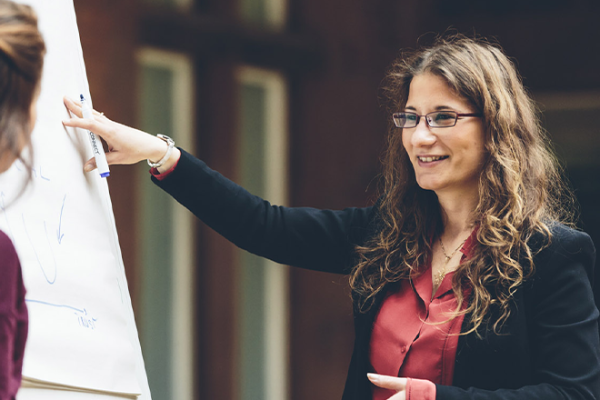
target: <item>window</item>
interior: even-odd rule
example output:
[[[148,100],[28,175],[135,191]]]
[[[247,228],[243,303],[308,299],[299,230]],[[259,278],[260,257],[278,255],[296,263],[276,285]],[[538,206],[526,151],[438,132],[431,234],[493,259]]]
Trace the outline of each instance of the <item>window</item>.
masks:
[[[240,370],[239,391],[241,400],[280,400],[288,398],[288,268],[240,250],[239,284],[240,289],[239,304],[239,324]],[[251,192],[269,200],[272,204],[285,205],[287,198],[287,93],[285,79],[278,73],[244,66],[238,72],[238,78],[240,98],[240,183]]]
[[[282,29],[285,25],[287,9],[287,0],[240,0],[240,11],[242,20],[250,24],[262,27],[277,29]]]
[[[183,8],[187,8],[191,7],[193,0],[142,0],[143,3],[145,3],[153,5],[162,5],[178,7]]]
[[[160,399],[193,399],[193,314],[193,268],[193,218],[191,214],[153,184],[148,177],[148,164],[140,165],[139,228],[140,235],[139,256],[141,266],[139,275],[138,324],[148,378],[153,398]],[[173,138],[178,146],[191,150],[193,146],[192,122],[193,98],[192,68],[189,60],[183,55],[151,49],[144,49],[139,52],[138,59],[140,67],[140,128],[150,133],[163,133]]]

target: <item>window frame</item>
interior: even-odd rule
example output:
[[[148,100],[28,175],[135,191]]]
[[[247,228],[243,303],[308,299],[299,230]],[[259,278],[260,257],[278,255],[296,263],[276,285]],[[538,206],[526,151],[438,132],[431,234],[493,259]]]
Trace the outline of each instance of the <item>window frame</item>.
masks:
[[[170,361],[171,399],[192,399],[197,389],[195,385],[195,339],[196,335],[194,323],[195,317],[195,248],[194,243],[195,233],[193,216],[171,198],[171,211],[173,218],[171,224],[171,238],[172,248],[171,267],[167,270],[172,272],[171,287],[171,341],[170,346],[171,354]],[[195,88],[192,60],[185,54],[148,47],[141,47],[136,54],[137,63],[140,70],[145,66],[168,69],[173,73],[172,92],[172,131],[177,133],[176,145],[191,151],[195,148],[194,116]],[[145,250],[140,248],[140,253]],[[142,303],[137,307],[143,307]]]
[[[264,89],[266,94],[265,111],[265,140],[263,172],[265,172],[264,183],[264,193],[259,194],[274,204],[285,206],[288,202],[289,162],[288,85],[285,76],[279,71],[244,65],[237,68],[235,72],[235,79],[240,89],[245,84],[258,86]],[[290,336],[289,321],[289,267],[280,265],[265,259],[263,264],[265,268],[265,307],[264,312],[266,316],[264,341],[265,347],[264,363],[265,373],[265,400],[284,400],[290,398],[289,357]]]

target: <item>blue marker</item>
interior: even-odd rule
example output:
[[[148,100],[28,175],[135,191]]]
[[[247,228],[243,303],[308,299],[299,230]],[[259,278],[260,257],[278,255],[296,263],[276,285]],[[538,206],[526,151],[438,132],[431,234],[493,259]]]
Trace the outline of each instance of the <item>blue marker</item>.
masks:
[[[97,168],[102,178],[109,177],[110,173],[105,154],[102,145],[100,141],[92,131],[88,131],[90,141],[95,159]],[[92,110],[88,102],[85,101],[83,94],[80,95],[82,107],[83,118],[88,119],[93,119],[93,115]]]

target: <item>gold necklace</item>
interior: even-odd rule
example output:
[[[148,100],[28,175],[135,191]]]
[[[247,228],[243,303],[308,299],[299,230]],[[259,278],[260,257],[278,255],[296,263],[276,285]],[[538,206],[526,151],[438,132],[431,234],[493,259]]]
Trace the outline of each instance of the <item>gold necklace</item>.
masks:
[[[447,274],[446,267],[449,262],[454,256],[458,250],[462,248],[468,238],[462,241],[458,247],[449,255],[446,252],[446,250],[440,235],[439,240],[445,259],[442,269],[435,275],[434,280],[434,294],[437,289],[441,283],[446,274]]]

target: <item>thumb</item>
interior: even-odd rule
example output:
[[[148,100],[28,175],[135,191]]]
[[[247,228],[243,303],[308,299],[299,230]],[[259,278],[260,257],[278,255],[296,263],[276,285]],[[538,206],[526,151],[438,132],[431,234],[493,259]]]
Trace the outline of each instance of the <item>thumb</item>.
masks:
[[[84,171],[87,172],[93,171],[93,170],[97,168],[95,158],[92,157],[92,158],[87,161],[84,165]]]
[[[397,391],[401,391],[405,390],[407,382],[407,378],[393,377],[391,376],[368,373],[367,376],[370,381],[375,385],[382,388],[395,390]]]
[[[122,157],[120,153],[115,151],[105,153],[106,160],[108,165],[123,164]],[[84,172],[88,172],[92,171],[97,168],[97,165],[94,157],[90,158],[84,165]]]

